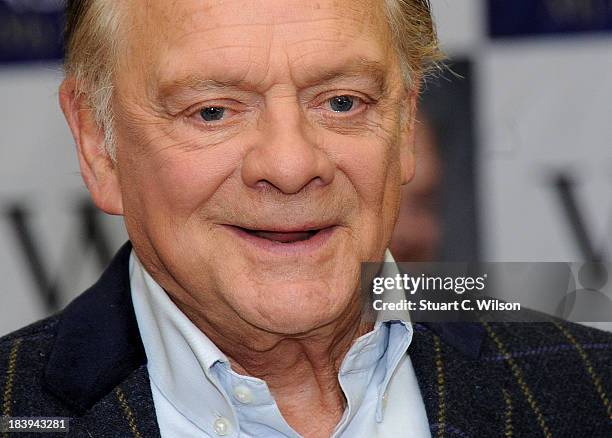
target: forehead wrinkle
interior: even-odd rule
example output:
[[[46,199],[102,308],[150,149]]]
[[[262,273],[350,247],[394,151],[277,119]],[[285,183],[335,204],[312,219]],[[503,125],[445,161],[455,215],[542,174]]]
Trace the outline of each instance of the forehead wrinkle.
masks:
[[[323,44],[343,43],[331,38],[318,38],[314,37],[297,41],[285,40],[283,54],[290,68],[283,73],[284,79],[290,77],[299,88],[318,83],[328,83],[345,79],[354,79],[358,77],[368,77],[379,89],[384,90],[389,81],[388,74],[389,66],[385,67],[382,63],[364,58],[354,61],[354,65],[324,70],[328,67],[333,67],[336,61],[330,62],[329,57],[321,58],[315,51],[305,52],[299,50],[299,44],[315,39]],[[201,78],[196,76],[179,79],[174,85],[168,82],[157,88],[154,80],[147,92],[152,97],[165,98],[181,88],[194,91],[241,89],[249,89],[260,88],[261,83],[272,80],[271,76],[277,77],[278,69],[273,69],[271,55],[273,42],[277,33],[284,34],[274,25],[267,28],[270,32],[262,46],[249,46],[248,57],[249,55],[248,69],[241,69],[245,77],[254,74],[260,79],[256,82],[250,83],[246,81],[213,80],[209,79],[203,81],[206,68],[202,69]],[[375,27],[374,32],[367,32],[378,41],[370,41],[364,45],[362,53],[380,54],[385,62],[384,49],[385,32],[380,32],[381,28]],[[244,45],[234,43],[219,47],[197,47],[198,52],[202,53],[211,50],[228,50],[244,48]],[[345,17],[352,21],[357,21],[364,27],[364,21],[374,21],[373,16],[361,16],[358,21],[355,17]],[[200,34],[213,31],[218,28],[195,30],[187,34]],[[223,78],[222,69],[218,64],[215,68],[217,79]],[[258,49],[262,49],[265,53],[267,44],[267,56],[253,56]],[[295,20],[294,21],[312,21],[330,20],[334,18],[327,17],[315,19]],[[308,56],[313,56],[306,65],[300,67],[300,62]],[[364,36],[361,28],[354,36],[361,40]],[[262,23],[246,23],[242,25],[262,26]],[[265,71],[258,68],[254,72],[258,60]],[[291,21],[280,20],[276,25],[286,24]],[[186,34],[178,35],[178,39],[182,40]],[[298,52],[299,56],[291,56],[291,52]],[[235,69],[225,67],[230,74]],[[234,23],[224,24],[231,27]],[[377,59],[381,56],[370,56]],[[300,82],[293,80],[300,78]],[[379,53],[382,48],[384,53]],[[354,5],[348,8],[353,9]]]

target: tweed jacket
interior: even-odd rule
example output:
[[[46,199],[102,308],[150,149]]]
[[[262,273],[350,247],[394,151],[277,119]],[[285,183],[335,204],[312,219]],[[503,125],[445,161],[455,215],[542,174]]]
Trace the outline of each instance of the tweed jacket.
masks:
[[[414,336],[408,352],[414,365],[433,437],[596,437],[612,438],[612,334],[569,323],[553,321],[544,323],[458,323],[414,324]],[[54,436],[75,437],[147,438],[160,436],[146,366],[147,360],[140,337],[131,300],[128,264],[131,247],[128,242],[118,253],[98,282],[59,313],[0,339],[0,391],[2,415],[15,417],[32,416],[70,417],[70,431]],[[18,436],[41,436],[25,433]]]

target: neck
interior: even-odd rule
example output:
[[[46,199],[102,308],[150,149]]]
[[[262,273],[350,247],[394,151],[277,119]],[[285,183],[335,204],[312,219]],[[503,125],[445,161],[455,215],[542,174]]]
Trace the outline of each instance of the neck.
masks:
[[[211,320],[207,314],[177,301],[178,306],[211,340],[229,359],[235,372],[265,380],[285,420],[301,435],[310,437],[329,436],[342,416],[345,406],[345,399],[338,381],[338,374],[342,361],[355,339],[371,330],[374,324],[363,322],[359,303],[333,322],[305,333],[287,335],[269,332],[253,326],[242,320],[231,320],[236,324],[227,324],[228,319]],[[313,424],[312,418],[317,418],[317,425]]]

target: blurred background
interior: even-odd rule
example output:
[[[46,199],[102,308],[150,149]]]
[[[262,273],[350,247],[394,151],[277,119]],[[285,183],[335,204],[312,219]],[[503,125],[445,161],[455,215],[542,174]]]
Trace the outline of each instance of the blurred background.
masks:
[[[399,261],[592,261],[608,263],[612,240],[612,17],[612,0],[432,0],[440,38],[451,68],[426,84],[419,115],[416,178],[403,192],[403,207],[391,249]],[[57,103],[57,89],[62,77],[61,60],[62,0],[0,0],[0,247],[0,336],[58,310],[92,283],[126,237],[121,220],[95,212],[80,177],[72,139]]]

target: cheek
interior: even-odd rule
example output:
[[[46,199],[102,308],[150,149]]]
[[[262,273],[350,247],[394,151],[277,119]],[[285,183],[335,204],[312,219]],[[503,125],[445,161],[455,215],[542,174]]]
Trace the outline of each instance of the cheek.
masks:
[[[361,248],[360,260],[380,260],[391,239],[399,208],[401,177],[398,148],[390,141],[368,141],[364,139],[356,139],[350,144],[338,144],[335,150],[339,170],[345,174],[356,192],[359,200],[359,216],[355,225]]]
[[[399,151],[392,141],[385,141],[376,136],[376,140],[360,139],[345,140],[341,143],[336,143],[335,154],[338,169],[345,174],[356,191],[364,208],[368,210],[376,210],[379,215],[381,207],[385,211],[390,197],[395,198],[399,196],[400,178]]]
[[[241,156],[240,149],[229,144],[219,144],[214,146],[203,147],[193,146],[188,149],[172,145],[156,146],[153,151],[143,154],[138,162],[131,162],[130,166],[133,170],[131,178],[145,209],[150,213],[161,211],[166,214],[170,214],[178,219],[185,218],[208,201],[218,189],[232,174],[239,166]]]

